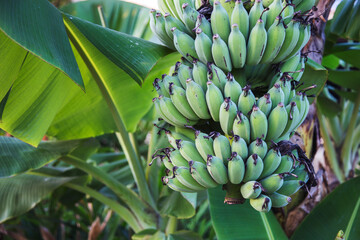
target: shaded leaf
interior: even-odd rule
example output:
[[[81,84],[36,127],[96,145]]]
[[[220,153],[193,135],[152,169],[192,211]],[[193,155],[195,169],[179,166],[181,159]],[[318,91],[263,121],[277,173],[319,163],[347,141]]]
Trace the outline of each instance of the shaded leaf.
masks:
[[[277,239],[287,239],[285,234],[273,213],[272,212],[266,213],[261,213],[253,209],[250,205],[248,199],[244,204],[238,205],[240,204],[230,205],[224,204],[225,193],[220,186],[216,188],[208,190],[210,205],[210,211],[213,224],[218,240],[229,239]]]
[[[167,215],[176,217],[180,219],[189,218],[190,218],[195,215],[196,209],[196,202],[197,194],[195,193],[180,193],[175,191],[171,191],[170,195],[160,200],[159,206],[161,206],[160,212]]]
[[[330,81],[342,87],[356,90],[360,89],[360,71],[352,70],[329,70],[329,81]]]
[[[360,43],[341,43],[334,45],[331,51],[334,55],[348,63],[358,68],[360,68]]]
[[[341,113],[341,107],[339,104],[324,96],[320,95],[317,99],[317,106],[321,108],[321,112],[328,117],[333,117],[339,114],[340,111]]]
[[[357,177],[346,182],[340,185],[317,205],[304,220],[297,229],[291,238],[292,240],[303,239],[335,239],[336,236],[339,230],[343,230],[345,233],[345,240],[360,239],[360,193],[359,189],[360,183],[360,177]]]
[[[191,231],[184,230],[182,230],[171,234],[170,233],[167,239],[168,240],[199,240],[203,239],[196,233]]]
[[[146,229],[137,233],[132,236],[132,240],[165,240],[166,238],[164,233],[159,230],[153,229]]]

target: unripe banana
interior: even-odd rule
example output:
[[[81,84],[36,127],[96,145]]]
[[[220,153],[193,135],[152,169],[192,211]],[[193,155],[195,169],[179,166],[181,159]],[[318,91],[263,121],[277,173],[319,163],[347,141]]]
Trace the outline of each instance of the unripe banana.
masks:
[[[305,13],[310,10],[311,10],[311,8],[315,5],[316,1],[317,0],[304,0],[302,1],[296,6],[295,11],[300,11],[301,13]]]
[[[180,140],[182,139],[178,139],[176,140],[177,146],[177,148],[182,156],[189,162],[189,161],[193,161],[204,162],[203,158],[202,157],[198,151],[194,143],[190,141]]]
[[[228,46],[231,58],[232,64],[234,68],[243,68],[245,64],[246,60],[246,39],[241,32],[237,24],[233,24],[231,28],[232,29],[228,40]]]
[[[198,15],[199,15],[199,11],[198,13],[193,7],[189,6],[189,4],[188,3],[184,3],[182,6],[183,10],[183,16],[184,22],[187,28],[191,33],[194,28],[195,28]]]
[[[173,17],[168,13],[165,13],[164,17],[165,21],[165,26],[167,35],[173,40],[173,34],[171,30],[174,26],[175,27],[181,31],[186,33],[188,34],[192,34],[192,33],[188,31],[185,25],[179,20]]]
[[[284,207],[290,203],[291,202],[291,198],[285,195],[280,194],[276,192],[272,193],[274,194],[269,195],[269,199],[270,198],[272,203],[272,207],[279,208]]]
[[[237,135],[243,139],[244,139],[247,144],[250,144],[250,138],[251,134],[250,127],[250,123],[249,119],[241,112],[239,111],[238,110],[237,115],[234,121],[233,128],[233,134],[236,135]]]
[[[230,20],[232,27],[235,23],[238,26],[240,31],[245,39],[245,41],[248,37],[249,31],[249,15],[245,8],[244,9],[243,2],[240,0],[236,0],[235,2],[235,6],[231,16],[231,22]]]
[[[269,28],[267,32],[267,42],[264,54],[263,55],[260,62],[262,64],[267,64],[273,62],[273,61],[280,51],[282,46],[285,39],[285,30],[282,19],[281,17],[277,16],[275,20],[271,26]],[[279,0],[274,0],[277,1],[281,1]]]
[[[208,81],[207,84],[206,98],[207,106],[211,115],[212,119],[216,122],[219,122],[220,108],[224,100],[221,90],[214,84],[210,81]]]
[[[285,128],[281,136],[285,136],[284,135],[293,131],[301,119],[301,117],[295,102],[291,102],[286,108],[286,110],[288,114],[288,120]]]
[[[274,0],[263,0],[263,5],[264,7],[268,7],[272,4]]]
[[[226,10],[229,17],[231,16],[233,11],[235,7],[235,0],[219,0],[220,3],[224,8]]]
[[[177,145],[176,140],[180,139],[188,141],[191,141],[191,139],[190,139],[184,135],[175,131],[173,131],[165,130],[165,133],[167,137],[168,141],[171,145],[173,148],[177,148]],[[177,165],[176,163],[175,165]],[[186,165],[187,167],[187,164]]]
[[[227,137],[216,132],[214,132],[214,138],[213,147],[215,154],[215,156],[219,158],[226,164],[227,164],[227,158],[228,160],[231,156],[232,152],[230,143]]]
[[[279,151],[275,149],[270,149],[266,155],[265,158],[263,158],[264,169],[262,173],[259,178],[260,179],[262,179],[269,176],[269,175],[273,174],[276,169],[277,169],[281,162],[281,155]]]
[[[174,44],[171,38],[167,35],[166,31],[165,22],[164,18],[161,13],[156,13],[155,18],[155,32],[161,42],[167,46],[171,48],[174,48]]]
[[[269,116],[268,122],[269,128],[266,140],[274,140],[280,137],[286,127],[286,126],[288,119],[288,115],[283,103],[281,101],[271,112]]]
[[[169,123],[175,126],[182,127],[184,127],[184,125],[192,125],[196,124],[196,121],[186,119],[176,108],[170,98],[169,98],[161,96],[159,98],[159,104],[160,110],[163,114],[162,119],[163,117],[165,121],[170,120],[170,122]]]
[[[172,170],[174,166],[169,158],[166,158],[166,155],[159,155],[160,159],[163,163],[166,169],[171,170]]]
[[[285,180],[287,181],[290,180],[296,180],[300,181],[300,180],[306,183],[309,179],[309,177],[308,173],[304,164],[301,164],[291,173],[295,175],[293,175],[287,176]]]
[[[217,34],[216,33],[213,37],[212,54],[215,64],[223,70],[229,72],[232,70],[232,64],[228,47],[225,41]]]
[[[267,33],[265,29],[265,25],[263,20],[260,18],[252,29],[249,36],[247,47],[247,53],[246,64],[249,65],[254,65],[259,64],[260,61],[263,56],[267,42]]]
[[[267,116],[269,115],[272,109],[272,104],[271,100],[270,95],[269,93],[265,93],[263,97],[259,98],[257,102],[257,105],[262,112]]]
[[[288,105],[288,104],[291,99],[290,100],[291,85],[290,81],[287,78],[287,73],[286,73],[282,75],[282,77],[275,83],[279,84],[284,94],[284,104],[285,106]]]
[[[213,148],[213,139],[206,134],[199,131],[196,131],[195,134],[195,145],[198,151],[204,160],[205,161],[207,161],[207,155],[209,154],[211,155],[215,155]]]
[[[252,141],[256,140],[258,138],[266,139],[268,131],[268,122],[265,114],[255,105],[253,106],[252,112],[250,116],[250,121],[251,139]]]
[[[200,28],[204,34],[205,34],[211,39],[213,35],[212,32],[211,27],[211,23],[207,20],[205,16],[201,14],[199,14],[197,18],[195,29],[194,29],[195,31]]]
[[[230,32],[230,22],[228,13],[220,3],[221,2],[216,1],[214,4],[212,13],[211,14],[211,25],[213,34],[218,34],[221,38],[222,39],[227,42]]]
[[[289,72],[294,72],[296,69],[301,59],[301,57],[300,53],[297,52],[296,54],[289,58],[281,65],[280,70],[282,73]]]
[[[280,194],[281,194],[289,196],[295,193],[302,187],[305,185],[305,182],[304,182],[300,180],[285,180],[282,186],[279,190],[276,191]]]
[[[213,188],[217,186],[218,185],[212,178],[207,169],[207,166],[203,163],[198,162],[194,161],[190,161],[189,163],[191,176],[195,179],[198,183],[206,188]]]
[[[301,57],[300,61],[295,70],[295,72],[290,74],[295,81],[299,82],[304,72],[305,68],[305,64],[307,60],[307,58],[305,57]]]
[[[179,79],[175,74],[174,76],[166,75],[164,73],[163,78],[163,83],[165,91],[170,95],[170,84],[173,83],[173,85],[177,86],[181,88],[182,88],[182,84],[180,83]]]
[[[149,24],[152,31],[156,36],[156,15],[157,11],[155,9],[151,9],[150,11]]]
[[[260,212],[269,212],[272,206],[272,204],[271,200],[268,196],[261,194],[258,198],[254,199],[250,199],[250,205],[256,210]]]
[[[249,155],[249,151],[246,143],[245,140],[237,135],[235,135],[233,141],[231,145],[231,151],[236,153],[243,159],[247,159]]]
[[[289,56],[292,51],[295,47],[299,39],[300,32],[299,28],[300,24],[299,22],[295,20],[291,20],[287,27],[285,31],[285,38],[281,48],[279,52],[273,62],[276,63],[283,61],[285,58]],[[289,9],[289,8],[290,7],[286,8]]]
[[[186,58],[182,56],[180,62],[182,64],[187,66],[192,67],[192,60],[191,62],[186,59]]]
[[[243,198],[248,199],[254,199],[258,197],[261,194],[262,188],[260,183],[256,181],[249,181],[247,182],[241,186],[240,191],[243,197]]]
[[[275,192],[279,189],[280,189],[283,184],[284,180],[284,174],[273,174],[261,180],[260,179],[260,184],[261,184],[263,188],[265,193],[271,194]]]
[[[184,158],[182,156],[179,150],[173,150],[175,151],[170,151],[170,152],[167,156],[170,160],[174,166],[183,167],[187,167],[188,165],[188,161]]]
[[[308,115],[310,105],[307,97],[304,93],[303,95],[304,103],[305,107],[304,105],[304,110],[302,114],[302,117],[300,121],[295,128],[295,129],[299,127],[304,121],[307,116],[307,113]]]
[[[208,63],[208,79],[214,83],[223,93],[225,85],[227,81],[227,79],[226,74],[218,67],[214,64],[210,63]]]
[[[224,96],[226,97],[230,97],[231,100],[235,103],[237,103],[240,95],[242,93],[242,89],[240,84],[236,81],[231,73],[230,72],[227,76],[228,81],[226,83],[224,89]]]
[[[299,38],[296,45],[290,54],[284,59],[287,60],[293,56],[306,45],[309,40],[311,36],[311,27],[309,24],[307,25],[300,24],[299,31]]]
[[[281,0],[275,0],[270,4],[269,9],[269,10],[266,15],[266,29],[269,29],[270,27],[274,22],[276,18],[280,13],[282,16],[282,10],[283,8]]]
[[[277,173],[291,172],[293,167],[293,161],[291,157],[287,155],[285,155],[281,157],[281,161],[279,166],[278,167],[278,168],[273,172],[279,174]]]
[[[291,101],[295,102],[299,112],[299,117],[297,122],[295,126],[295,130],[299,125],[301,125],[303,117],[307,115],[306,108],[306,104],[307,104],[304,97],[303,93],[299,92],[295,95]]]
[[[207,166],[208,171],[214,180],[219,184],[225,184],[229,181],[228,179],[228,175],[226,166],[224,164],[223,160],[218,157],[214,156],[208,155]]]
[[[251,31],[255,26],[257,22],[260,18],[260,17],[264,10],[264,8],[261,0],[255,0],[255,2],[251,9],[249,13],[249,29],[250,33]],[[262,19],[265,21],[266,21],[266,18]]]
[[[153,83],[153,85],[159,96],[162,95],[166,97],[170,97],[169,93],[167,92],[169,91],[166,91],[164,84],[162,80],[158,78],[156,78]]]
[[[194,60],[193,64],[192,77],[195,82],[201,86],[204,92],[206,92],[207,88],[207,66],[201,62],[197,60]]]
[[[243,159],[235,152],[233,152],[231,158],[228,159],[228,175],[229,181],[233,184],[240,184],[242,181],[244,177],[245,171],[245,165]]]
[[[173,1],[177,12],[179,17],[180,17],[183,22],[185,22],[183,18],[183,7],[182,9],[183,4],[187,3],[188,4],[193,8],[195,7],[193,0],[177,0]]]
[[[170,177],[164,176],[166,177],[162,177],[162,181],[164,185],[166,185],[171,188],[171,189],[175,191],[182,192],[193,193],[198,191],[196,190],[188,187],[181,183],[177,178]]]
[[[272,109],[276,108],[279,103],[284,103],[285,99],[285,97],[284,93],[281,88],[279,84],[275,83],[274,86],[267,92],[271,95],[270,96],[272,103]]]
[[[226,135],[231,135],[233,124],[237,114],[237,108],[235,103],[229,98],[225,98],[220,108],[219,116],[220,124],[221,128]]]
[[[261,174],[263,170],[263,162],[261,158],[256,154],[252,154],[247,160],[245,166],[246,166],[246,170],[243,181],[245,182],[257,180]]]
[[[172,28],[171,31],[173,32],[174,38],[174,44],[177,51],[184,57],[189,61],[192,62],[192,59],[195,58],[199,58],[196,52],[195,47],[195,42],[193,38],[187,34],[175,28]]]
[[[185,167],[174,167],[173,171],[175,175],[175,176],[179,181],[181,183],[187,187],[190,188],[194,189],[198,191],[205,190],[206,188],[198,183],[191,175],[190,173],[190,169]]]
[[[267,146],[266,142],[261,139],[262,138],[257,138],[256,140],[252,142],[249,146],[249,154],[257,154],[263,160],[267,153]]]
[[[284,9],[283,12],[283,16],[284,22],[287,26],[289,24],[292,19],[294,15],[295,10],[294,9],[295,5],[291,4],[291,3],[292,2],[288,2],[290,3],[289,5],[286,0],[283,0],[283,1],[282,5]]]
[[[199,118],[192,109],[187,100],[186,96],[186,92],[183,88],[173,85],[173,83],[170,83],[170,88],[169,86],[171,99],[174,105],[179,112],[188,119],[191,120],[198,120]]]
[[[244,114],[248,116],[256,102],[255,96],[251,90],[249,85],[248,85],[244,87],[242,92],[240,95],[238,102],[238,109]]]
[[[180,64],[177,69],[177,76],[181,84],[182,88],[186,89],[186,80],[190,78],[192,79],[193,77],[193,72],[192,68],[186,65],[182,64]]]
[[[199,57],[200,61],[201,61],[204,63],[213,62],[212,53],[211,48],[212,50],[212,41],[199,27],[196,31],[196,36],[194,44],[195,44],[195,48],[196,52]]]
[[[203,119],[207,119],[211,118],[210,114],[209,114],[207,106],[204,92],[200,85],[196,83],[191,79],[188,79],[187,81],[186,96],[187,100],[189,103],[191,107],[199,118]]]

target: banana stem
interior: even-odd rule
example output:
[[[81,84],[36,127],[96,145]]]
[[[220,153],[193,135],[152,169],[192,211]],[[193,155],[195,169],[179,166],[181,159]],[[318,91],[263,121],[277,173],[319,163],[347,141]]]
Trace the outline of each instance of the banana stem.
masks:
[[[93,198],[106,205],[119,215],[135,232],[139,232],[146,227],[140,225],[140,223],[133,214],[132,212],[131,212],[126,208],[122,206],[118,203],[115,201],[88,187],[83,186],[71,183],[67,183],[63,185],[69,188],[70,188],[88,195]]]
[[[325,117],[324,116],[321,111],[319,106],[317,104],[317,111],[319,112],[318,117],[320,128],[320,133],[323,139],[324,143],[324,147],[326,156],[333,171],[340,183],[342,183],[345,181],[345,177],[343,173],[340,168],[335,150],[335,148],[332,143],[329,135],[326,129]]]
[[[350,171],[352,166],[352,162],[351,153],[352,143],[354,139],[354,132],[356,125],[358,115],[360,106],[360,90],[357,95],[357,96],[351,117],[344,143],[342,148],[341,155],[341,159],[343,160],[344,172],[346,177],[348,177]]]
[[[174,233],[177,229],[177,218],[172,216],[170,216],[168,221],[167,224],[165,232],[167,236],[168,235]]]
[[[227,183],[225,186],[226,193],[224,203],[229,204],[240,204],[244,202],[245,200],[242,196],[240,190],[240,184],[236,184]]]

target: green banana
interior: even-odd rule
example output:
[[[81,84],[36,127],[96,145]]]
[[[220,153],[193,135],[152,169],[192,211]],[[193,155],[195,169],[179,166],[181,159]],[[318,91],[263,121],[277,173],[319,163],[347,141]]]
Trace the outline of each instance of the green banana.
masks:
[[[167,137],[168,141],[171,145],[173,148],[177,148],[177,145],[176,140],[178,139],[182,139],[188,141],[190,141],[191,140],[182,134],[175,131],[173,131],[165,130],[165,133]],[[176,163],[175,165],[177,165]]]
[[[285,38],[283,43],[279,52],[273,61],[275,63],[276,63],[283,61],[286,57],[290,56],[289,55],[295,47],[299,39],[300,33],[300,32],[299,28],[300,24],[299,22],[295,20],[291,20],[287,27],[285,31]]]
[[[199,118],[204,119],[210,119],[211,117],[208,110],[205,97],[205,94],[203,90],[200,85],[195,82],[191,79],[187,79],[186,97],[188,102],[193,110]]]
[[[268,150],[266,142],[261,139],[262,138],[257,138],[256,140],[252,142],[249,146],[249,154],[257,154],[262,160],[265,157],[268,151]]]
[[[232,70],[232,64],[228,47],[224,40],[217,34],[216,33],[213,37],[212,54],[215,64],[223,70],[229,72]]]
[[[281,101],[271,112],[268,119],[268,124],[269,128],[266,140],[274,140],[280,137],[286,127],[286,126],[288,119],[288,115],[283,103]]]
[[[197,60],[194,60],[193,64],[192,75],[193,80],[202,87],[202,88],[205,93],[207,89],[207,66],[201,62]]]
[[[182,32],[176,28],[172,28],[171,31],[173,32],[174,38],[174,44],[177,51],[184,57],[189,61],[192,62],[192,59],[195,58],[199,59],[195,49],[195,42],[193,38],[187,34],[183,32]]]
[[[267,32],[267,42],[263,56],[261,59],[260,64],[267,64],[273,62],[273,61],[280,51],[282,46],[285,39],[285,30],[282,19],[279,15],[275,19],[275,20],[271,26],[269,28]],[[277,1],[281,1],[279,0],[274,0]]]
[[[218,157],[214,156],[208,155],[207,166],[208,171],[214,180],[219,184],[224,184],[228,183],[229,179],[228,180],[228,175],[226,166],[224,164],[223,160]]]
[[[231,100],[235,103],[237,103],[240,95],[242,92],[242,88],[240,84],[236,81],[231,73],[230,72],[227,76],[228,81],[226,83],[224,89],[224,96],[226,97],[230,97]]]
[[[263,161],[257,154],[253,154],[249,156],[246,162],[245,168],[246,168],[245,174],[243,180],[245,182],[257,180],[261,174],[264,168]]]
[[[299,31],[299,38],[296,45],[290,54],[284,59],[287,60],[293,56],[297,53],[306,45],[309,40],[311,36],[311,27],[308,23],[308,25],[300,24]]]
[[[295,180],[302,181],[306,183],[309,179],[309,177],[308,173],[304,164],[300,164],[292,173],[294,175],[287,176],[285,180],[287,181],[290,180]]]
[[[300,126],[303,120],[304,116],[306,117],[307,113],[306,110],[307,106],[306,108],[307,102],[306,104],[305,98],[303,94],[304,93],[299,92],[298,91],[291,101],[296,103],[296,107],[298,108],[299,113],[299,117],[297,123],[296,121],[296,125],[294,122],[295,128],[293,129],[295,129],[299,126]]]
[[[192,61],[188,61],[185,57],[182,56],[180,62],[182,64],[187,66],[192,67]]]
[[[258,138],[266,139],[268,131],[268,122],[265,114],[255,105],[253,106],[250,117],[250,121],[251,139],[252,141],[256,140]]]
[[[287,155],[283,155],[285,156],[281,156],[281,161],[278,167],[274,172],[274,173],[278,173],[291,172],[293,167],[293,161],[291,157]]]
[[[192,34],[192,33],[188,31],[185,25],[179,20],[173,17],[168,13],[165,13],[164,15],[165,23],[165,27],[167,35],[173,40],[173,34],[171,30],[174,26],[175,27],[181,31],[186,33],[188,34]]]
[[[157,35],[156,32],[156,15],[157,11],[155,9],[151,9],[150,11],[149,24],[151,29],[154,34],[155,32],[155,35]]]
[[[194,189],[198,191],[205,190],[206,188],[198,183],[191,175],[189,168],[183,167],[174,167],[173,171],[175,176],[179,181],[181,183],[187,187],[190,188]]]
[[[183,167],[187,167],[188,165],[188,161],[184,158],[182,156],[179,150],[173,150],[175,151],[170,151],[170,152],[167,156],[170,160],[174,166]]]
[[[262,0],[255,0],[255,2],[253,6],[251,8],[249,14],[249,29],[250,33],[251,31],[255,26],[257,22],[262,14],[264,10],[263,3],[262,5]],[[266,21],[266,19],[265,17],[263,21]]]
[[[284,94],[284,104],[285,106],[288,105],[288,104],[291,99],[290,100],[291,85],[290,81],[287,80],[288,76],[287,72],[286,74],[285,72],[278,81],[275,82],[278,84],[279,84]]]
[[[289,24],[292,19],[294,15],[295,9],[294,10],[295,5],[291,4],[291,2],[287,3],[287,0],[283,0],[283,1],[282,5],[284,10],[283,11],[283,16],[284,22],[287,26]]]
[[[242,35],[245,39],[245,41],[248,37],[249,31],[249,15],[245,8],[244,9],[243,2],[240,0],[236,0],[235,2],[235,6],[233,12],[232,12],[230,21],[232,26],[234,26],[234,24],[237,24]]]
[[[159,96],[162,95],[166,97],[170,97],[169,93],[165,90],[165,88],[164,84],[162,80],[158,78],[156,78],[153,83],[153,85]]]
[[[166,185],[171,188],[171,189],[175,191],[182,192],[193,193],[198,191],[196,190],[188,187],[182,184],[177,178],[169,177],[162,177],[162,181],[164,185]]]
[[[206,64],[206,63],[211,62],[213,62],[212,53],[211,48],[212,50],[212,40],[201,30],[203,29],[198,28],[196,31],[196,37],[194,43],[196,52],[199,57],[199,60]]]
[[[203,163],[198,162],[194,161],[190,161],[189,164],[191,176],[195,179],[198,183],[206,188],[213,188],[217,186],[218,185],[212,178],[207,169],[207,166]]]
[[[270,95],[269,93],[265,93],[263,97],[259,98],[257,102],[257,105],[262,112],[267,116],[269,115],[272,109],[272,104],[271,100]]]
[[[297,129],[304,121],[307,116],[307,113],[308,115],[310,105],[307,97],[306,94],[303,94],[304,107],[303,107],[304,109],[302,113],[301,115],[300,113],[301,119],[297,125],[296,125],[295,129]]]
[[[192,109],[190,105],[187,100],[186,96],[186,92],[184,89],[177,86],[173,85],[173,83],[170,83],[170,96],[173,103],[177,110],[184,116],[188,119],[191,120],[198,120],[199,118]]]
[[[269,10],[266,15],[266,26],[265,24],[266,29],[269,29],[274,22],[277,16],[282,15],[282,10],[283,8],[281,0],[274,0],[269,6]]]
[[[184,3],[182,6],[183,10],[183,16],[184,22],[187,28],[191,33],[194,28],[195,28],[198,15],[199,15],[199,11],[198,13],[193,7],[189,6],[189,4],[188,3]]]
[[[236,135],[237,135],[243,139],[244,139],[247,144],[250,144],[250,137],[251,133],[250,128],[250,122],[248,118],[242,112],[238,111],[237,114],[237,115],[234,121],[233,128],[233,134]]]
[[[225,134],[230,135],[232,130],[233,124],[237,114],[237,108],[235,103],[228,97],[229,98],[225,98],[220,108],[219,116],[220,124],[222,130]]]
[[[249,65],[255,65],[259,64],[260,61],[263,56],[267,43],[267,33],[265,29],[265,25],[263,20],[261,19],[261,15],[259,19],[258,19],[256,24],[252,29],[249,36],[247,47],[247,53],[246,64]]]
[[[209,110],[210,114],[212,118],[215,122],[219,122],[220,108],[224,100],[221,90],[214,84],[210,81],[208,81],[207,84],[206,98],[207,106]]]
[[[243,159],[235,152],[233,152],[231,157],[228,160],[228,175],[229,181],[233,184],[239,184],[242,182],[245,172],[245,165]]]
[[[292,72],[296,71],[296,69],[301,59],[301,55],[298,51],[295,55],[291,55],[293,56],[287,58],[285,62],[281,65],[280,70],[283,73],[288,72]]]
[[[295,81],[299,82],[304,72],[305,68],[305,66],[307,59],[306,57],[301,57],[300,61],[297,66],[295,70],[295,72],[290,74]]]
[[[248,85],[244,87],[242,92],[240,95],[238,102],[238,107],[239,111],[240,111],[246,115],[250,115],[249,114],[251,111],[256,102],[255,96],[251,90],[249,85]]]
[[[227,79],[226,74],[218,67],[214,64],[212,63],[208,63],[208,80],[212,81],[223,93],[225,85],[227,81]]]
[[[234,135],[234,137],[233,141],[231,145],[231,151],[236,153],[243,159],[247,159],[249,155],[249,150],[245,141],[245,140],[237,135]]]
[[[285,180],[282,186],[277,192],[280,194],[289,196],[295,193],[302,187],[305,185],[305,182],[304,182],[300,180]]]
[[[213,132],[213,134],[210,133],[210,135],[214,135],[213,147],[215,154],[215,156],[219,158],[226,164],[227,164],[227,160],[231,157],[232,152],[230,143],[227,137],[224,136],[217,132]]]
[[[168,170],[172,170],[174,166],[170,159],[165,157],[167,156],[165,155],[159,155],[160,160],[162,161],[164,165]]]
[[[290,203],[291,202],[291,198],[285,195],[280,194],[276,192],[272,193],[274,194],[269,195],[269,199],[270,198],[272,203],[272,207],[279,208],[284,207]]]
[[[264,168],[262,173],[259,178],[260,179],[267,177],[272,174],[274,173],[274,172],[279,166],[281,162],[281,156],[280,152],[276,149],[270,149],[263,160]]]
[[[248,199],[254,199],[258,197],[261,194],[262,188],[260,183],[256,181],[248,181],[241,186],[240,191],[243,198]]]
[[[270,96],[272,104],[272,109],[276,108],[279,103],[284,103],[285,99],[285,97],[284,93],[281,88],[281,86],[277,83],[273,84],[275,85],[267,92],[271,95]]]
[[[204,162],[203,158],[202,157],[198,151],[194,143],[193,142],[180,139],[178,139],[176,140],[177,148],[184,159],[185,158],[189,163],[189,161],[193,161]]]
[[[272,4],[274,0],[263,0],[263,5],[264,7],[268,7]]]
[[[250,199],[250,205],[256,210],[260,212],[269,212],[272,206],[272,204],[271,199],[267,196],[263,194],[261,194],[258,198],[254,199]]]
[[[179,79],[176,75],[172,76],[163,74],[165,75],[161,76],[163,77],[163,83],[165,91],[170,95],[170,84],[173,83],[173,85],[177,86],[181,88],[182,88],[182,85]]]
[[[230,53],[231,59],[232,64],[234,68],[243,68],[245,64],[246,60],[246,39],[241,32],[237,24],[232,24],[231,28],[231,32],[229,36],[228,43],[228,48]]]
[[[220,3],[221,2],[216,1],[214,4],[212,13],[211,14],[211,23],[212,31],[214,35],[217,34],[227,43],[230,32],[230,22],[228,13]]]
[[[209,137],[208,136],[208,135],[199,131],[196,131],[195,134],[195,145],[198,151],[204,160],[205,161],[207,161],[207,156],[208,154],[213,155],[215,155],[213,148],[213,139]]]
[[[197,18],[196,25],[193,31],[195,30],[195,31],[200,28],[204,34],[206,34],[209,38],[210,39],[212,38],[213,34],[212,35],[211,23],[207,20],[205,16],[201,14],[199,14]]]
[[[180,17],[183,22],[185,22],[183,16],[183,7],[182,9],[183,4],[187,3],[188,4],[193,8],[195,7],[193,0],[175,0],[173,1],[177,12],[179,17]]]
[[[156,13],[155,18],[155,32],[161,42],[165,45],[171,48],[174,48],[174,44],[172,40],[173,39],[169,37],[166,32],[165,22],[164,18],[161,13]]]
[[[190,78],[192,79],[193,77],[193,69],[190,67],[186,65],[182,64],[180,64],[177,69],[177,76],[181,84],[182,88],[186,89],[186,80]]]
[[[286,110],[288,114],[288,120],[285,128],[282,134],[280,135],[282,136],[295,130],[296,125],[298,124],[301,119],[301,117],[298,109],[295,102],[291,102],[286,108]]]
[[[281,174],[273,174],[259,181],[263,188],[264,188],[264,192],[271,194],[275,192],[279,189],[280,189],[283,184],[284,180],[284,174],[280,173]]]
[[[229,17],[231,16],[235,6],[235,5],[234,1],[236,0],[219,0],[220,3],[224,8],[226,10]]]
[[[301,13],[305,13],[312,9],[313,5],[314,6],[316,2],[316,0],[304,0],[302,1],[296,6],[295,11],[300,11]]]

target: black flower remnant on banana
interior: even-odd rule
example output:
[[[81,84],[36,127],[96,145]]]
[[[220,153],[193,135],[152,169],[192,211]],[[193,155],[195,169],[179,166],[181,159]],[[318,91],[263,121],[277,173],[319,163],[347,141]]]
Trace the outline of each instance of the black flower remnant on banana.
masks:
[[[150,25],[152,30],[163,44],[178,51],[182,56],[181,61],[177,62],[170,72],[154,80],[154,88],[159,96],[153,99],[154,105],[162,125],[159,132],[165,131],[170,145],[166,148],[156,150],[152,159],[161,159],[166,169],[166,174],[161,181],[175,191],[196,192],[222,185],[227,194],[224,202],[228,204],[239,204],[249,199],[251,206],[258,211],[267,212],[273,207],[283,207],[290,203],[292,195],[304,187],[309,188],[317,184],[312,164],[298,145],[292,143],[288,140],[305,119],[309,110],[309,102],[305,91],[295,91],[305,69],[306,56],[300,53],[310,37],[310,17],[315,0],[292,1],[288,0],[258,0],[245,2],[232,0],[212,1],[212,0],[163,0],[166,8],[160,11],[150,10]],[[173,4],[165,4],[167,1],[173,1]]]

